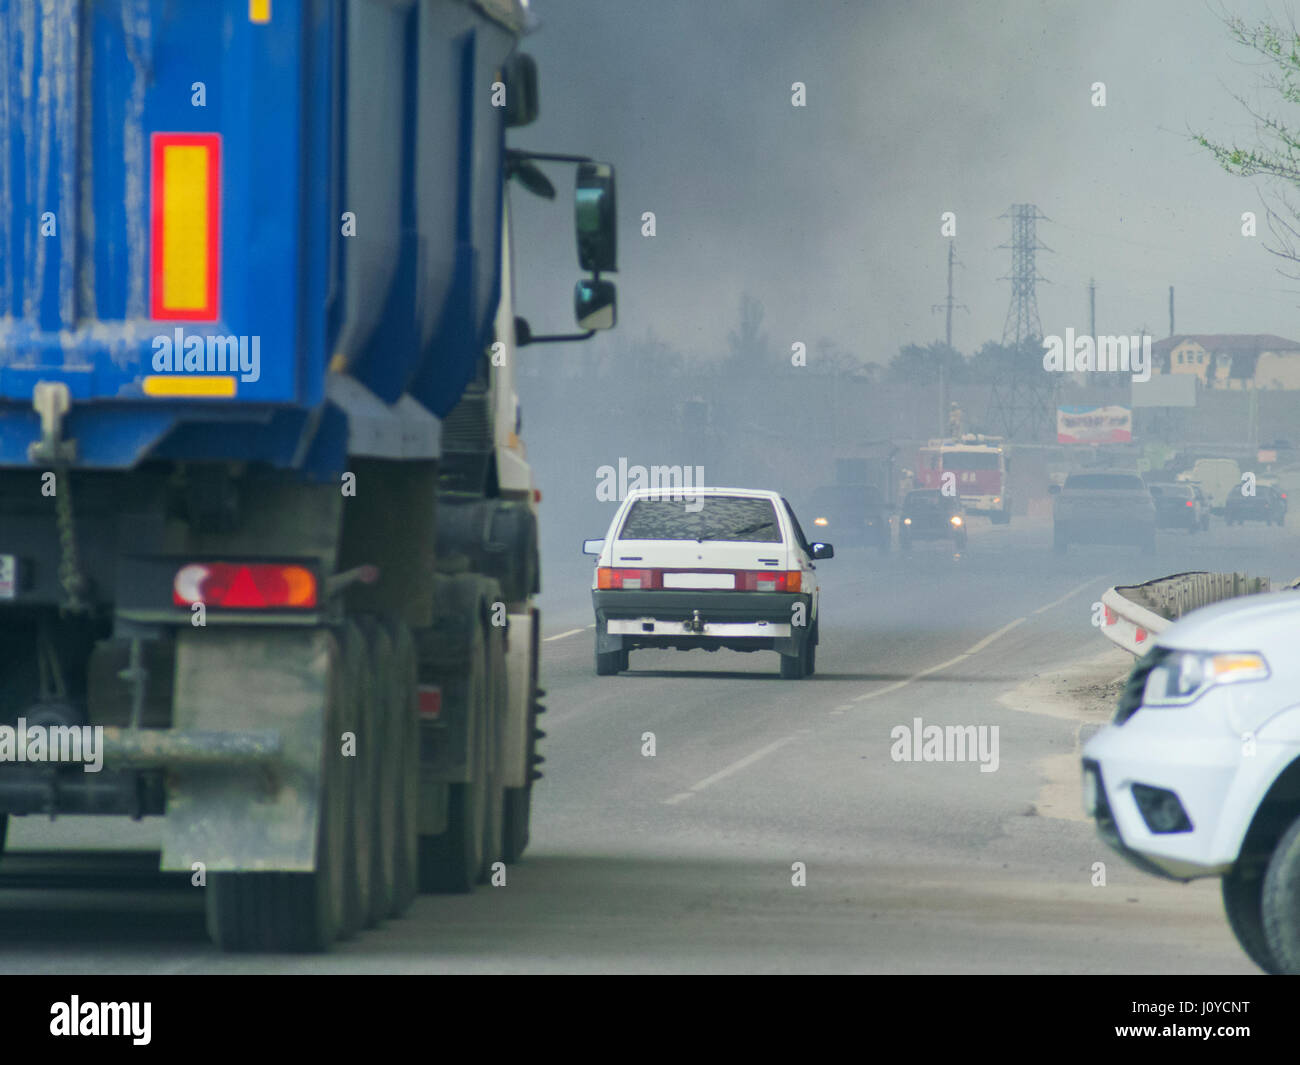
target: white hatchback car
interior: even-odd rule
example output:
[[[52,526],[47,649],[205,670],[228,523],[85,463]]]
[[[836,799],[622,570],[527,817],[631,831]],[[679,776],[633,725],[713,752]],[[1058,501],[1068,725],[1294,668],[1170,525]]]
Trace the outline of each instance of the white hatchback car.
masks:
[[[603,540],[586,540],[583,550],[599,556],[591,588],[596,619],[595,666],[597,675],[611,675],[628,668],[630,651],[637,648],[775,650],[781,654],[781,677],[794,680],[813,674],[818,640],[818,589],[812,560],[833,558],[832,545],[807,541],[790,505],[777,492],[726,488],[696,488],[672,492],[641,489],[629,493],[615,515]]]
[[[1245,952],[1266,972],[1300,973],[1300,653],[1300,593],[1290,591],[1237,598],[1196,610],[1161,633],[1155,647],[1138,661],[1123,692],[1113,723],[1093,737],[1083,750],[1084,804],[1104,840],[1146,871],[1180,880],[1220,875],[1227,919]]]

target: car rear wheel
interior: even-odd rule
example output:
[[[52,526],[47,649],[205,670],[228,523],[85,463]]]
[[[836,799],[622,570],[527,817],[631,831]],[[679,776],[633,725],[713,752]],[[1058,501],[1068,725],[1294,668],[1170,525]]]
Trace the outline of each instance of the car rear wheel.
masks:
[[[614,675],[628,668],[630,651],[624,649],[610,652],[600,652],[599,647],[599,636],[597,636],[595,655],[595,671],[597,676],[605,676]]]

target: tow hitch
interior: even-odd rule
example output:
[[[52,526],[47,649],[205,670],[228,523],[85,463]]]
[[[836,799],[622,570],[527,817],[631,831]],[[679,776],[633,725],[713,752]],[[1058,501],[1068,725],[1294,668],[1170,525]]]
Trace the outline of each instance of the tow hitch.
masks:
[[[701,619],[699,609],[693,611],[693,617],[687,624],[688,631],[698,635],[704,633],[704,623]]]

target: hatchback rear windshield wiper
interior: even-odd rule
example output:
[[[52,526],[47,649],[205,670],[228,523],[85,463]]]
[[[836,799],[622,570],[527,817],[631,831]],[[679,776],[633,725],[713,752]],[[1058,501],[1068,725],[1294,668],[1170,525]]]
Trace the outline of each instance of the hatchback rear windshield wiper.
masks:
[[[719,534],[711,535],[702,535],[696,538],[698,543],[706,540],[723,539],[742,536],[774,525],[774,521],[768,520],[733,530],[725,531]]]

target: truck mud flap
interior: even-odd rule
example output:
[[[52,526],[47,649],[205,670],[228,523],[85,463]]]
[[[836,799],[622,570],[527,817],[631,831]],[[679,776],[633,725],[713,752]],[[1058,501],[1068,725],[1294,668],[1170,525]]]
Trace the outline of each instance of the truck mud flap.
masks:
[[[331,662],[339,659],[334,637],[325,629],[250,631],[199,629],[177,633],[174,727],[183,734],[228,734],[234,744],[238,735],[264,737],[274,733],[275,759],[251,764],[233,757],[229,762],[181,761],[169,774],[161,869],[191,871],[198,862],[209,871],[312,871],[315,866],[324,742],[323,733]]]

